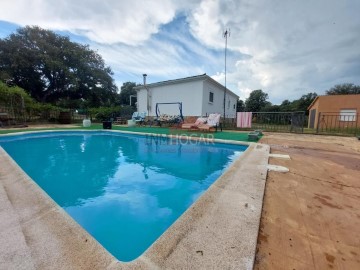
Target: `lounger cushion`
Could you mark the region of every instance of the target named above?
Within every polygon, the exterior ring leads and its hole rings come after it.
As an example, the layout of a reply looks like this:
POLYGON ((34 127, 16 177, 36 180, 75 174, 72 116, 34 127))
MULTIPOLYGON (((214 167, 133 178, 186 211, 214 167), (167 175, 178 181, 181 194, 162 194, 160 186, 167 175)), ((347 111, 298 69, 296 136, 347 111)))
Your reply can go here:
POLYGON ((207 124, 210 126, 217 126, 219 124, 220 118, 221 115, 219 114, 210 114, 207 120, 207 124))
POLYGON ((194 124, 196 126, 203 124, 205 124, 207 122, 207 118, 205 118, 199 117, 201 118, 198 118, 194 124))

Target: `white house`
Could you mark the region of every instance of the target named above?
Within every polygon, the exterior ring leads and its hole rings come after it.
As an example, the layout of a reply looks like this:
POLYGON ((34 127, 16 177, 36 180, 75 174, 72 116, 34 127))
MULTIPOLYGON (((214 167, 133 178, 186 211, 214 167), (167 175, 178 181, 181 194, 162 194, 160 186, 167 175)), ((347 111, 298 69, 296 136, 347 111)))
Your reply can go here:
MULTIPOLYGON (((225 87, 207 75, 201 75, 166 81, 142 85, 135 87, 137 94, 137 110, 140 112, 147 112, 149 116, 156 116, 156 103, 170 103, 181 102, 183 116, 204 116, 213 113, 220 113, 222 116, 224 112, 224 95, 225 87)), ((239 97, 227 88, 226 90, 226 98, 225 113, 227 118, 235 118, 237 101, 239 97)), ((179 104, 158 104, 160 114, 179 115, 179 104)))

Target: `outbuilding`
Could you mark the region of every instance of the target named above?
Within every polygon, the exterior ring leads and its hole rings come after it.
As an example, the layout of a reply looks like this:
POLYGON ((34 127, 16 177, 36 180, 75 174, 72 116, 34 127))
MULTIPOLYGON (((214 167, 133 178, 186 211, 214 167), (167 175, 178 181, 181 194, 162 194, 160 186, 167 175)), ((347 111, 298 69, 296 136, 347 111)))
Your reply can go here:
POLYGON ((309 112, 308 128, 324 128, 328 129, 333 128, 339 128, 350 127, 355 128, 360 127, 360 121, 359 117, 360 111, 360 94, 356 95, 329 95, 319 96, 315 98, 308 108, 309 112))

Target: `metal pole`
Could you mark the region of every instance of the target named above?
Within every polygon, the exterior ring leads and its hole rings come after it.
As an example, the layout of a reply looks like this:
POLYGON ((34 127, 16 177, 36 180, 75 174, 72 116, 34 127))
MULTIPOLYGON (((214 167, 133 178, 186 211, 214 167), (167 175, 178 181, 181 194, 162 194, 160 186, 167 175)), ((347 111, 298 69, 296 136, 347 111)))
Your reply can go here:
POLYGON ((134 95, 130 95, 130 107, 132 104, 132 98, 136 98, 138 97, 134 95))
POLYGON ((227 39, 229 35, 230 37, 230 30, 226 30, 224 33, 225 41, 225 82, 224 95, 224 99, 223 103, 224 107, 224 113, 223 117, 225 122, 226 112, 226 88, 227 90, 226 85, 226 72, 227 74, 226 65, 227 67, 226 63, 227 57, 226 59, 227 49, 227 39))
POLYGON ((319 132, 319 127, 320 123, 321 119, 320 121, 321 116, 321 112, 319 112, 318 115, 317 123, 316 134, 320 133, 319 132))
POLYGON ((143 74, 143 83, 145 88, 147 92, 147 106, 148 116, 150 116, 150 95, 149 90, 146 85, 146 80, 147 74, 143 74))
POLYGON ((355 125, 354 135, 356 136, 357 134, 357 126, 359 119, 360 115, 355 115, 356 118, 355 125))

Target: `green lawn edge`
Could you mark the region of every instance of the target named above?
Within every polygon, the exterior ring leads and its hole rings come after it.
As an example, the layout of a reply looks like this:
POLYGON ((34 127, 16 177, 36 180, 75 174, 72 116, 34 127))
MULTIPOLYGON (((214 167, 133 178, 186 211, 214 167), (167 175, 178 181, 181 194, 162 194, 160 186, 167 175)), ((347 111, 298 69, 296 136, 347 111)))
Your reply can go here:
MULTIPOLYGON (((144 133, 172 135, 180 135, 196 137, 209 137, 217 139, 238 141, 251 142, 257 142, 257 140, 248 140, 248 132, 228 131, 228 130, 220 132, 205 132, 189 131, 180 129, 176 129, 157 127, 129 127, 112 125, 112 130, 126 131, 144 133)), ((93 124, 89 127, 83 127, 80 125, 76 127, 67 127, 45 128, 22 128, 6 129, 0 130, 0 134, 9 134, 21 132, 41 131, 72 130, 103 130, 102 124, 93 124)))

